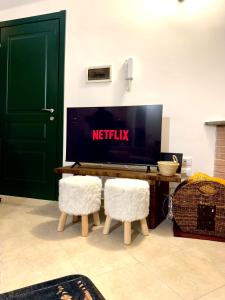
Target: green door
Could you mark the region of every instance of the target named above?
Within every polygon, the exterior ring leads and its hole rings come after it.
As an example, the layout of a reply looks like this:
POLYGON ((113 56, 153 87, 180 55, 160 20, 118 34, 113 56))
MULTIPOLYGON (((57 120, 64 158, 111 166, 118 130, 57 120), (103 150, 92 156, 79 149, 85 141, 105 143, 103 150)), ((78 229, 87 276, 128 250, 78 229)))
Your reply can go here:
POLYGON ((0 71, 0 194, 14 195, 45 199, 56 199, 57 178, 53 170, 59 163, 58 148, 62 146, 62 134, 59 135, 62 112, 57 111, 63 107, 59 103, 60 57, 60 19, 52 19, 2 27, 1 32, 0 71))

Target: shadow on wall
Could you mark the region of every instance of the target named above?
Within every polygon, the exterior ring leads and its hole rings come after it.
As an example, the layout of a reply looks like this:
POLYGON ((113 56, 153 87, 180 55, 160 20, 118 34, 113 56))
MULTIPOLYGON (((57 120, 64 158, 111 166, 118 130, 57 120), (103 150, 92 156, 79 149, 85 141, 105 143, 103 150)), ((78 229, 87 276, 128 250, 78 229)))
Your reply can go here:
MULTIPOLYGON (((30 4, 34 3, 34 0, 9 0, 5 1, 0 1, 0 10, 10 9, 11 8, 21 6, 28 4, 30 4)), ((43 1, 47 1, 45 0, 38 0, 39 2, 43 1)))
POLYGON ((126 74, 125 73, 125 65, 121 65, 121 66, 117 72, 117 78, 113 81, 115 81, 115 86, 118 88, 114 89, 113 90, 113 99, 115 99, 114 103, 116 104, 113 104, 118 106, 123 105, 123 100, 124 96, 127 92, 127 82, 125 79, 126 74))
POLYGON ((169 144, 170 128, 170 118, 168 117, 163 117, 162 120, 162 133, 161 148, 161 152, 169 152, 169 144))

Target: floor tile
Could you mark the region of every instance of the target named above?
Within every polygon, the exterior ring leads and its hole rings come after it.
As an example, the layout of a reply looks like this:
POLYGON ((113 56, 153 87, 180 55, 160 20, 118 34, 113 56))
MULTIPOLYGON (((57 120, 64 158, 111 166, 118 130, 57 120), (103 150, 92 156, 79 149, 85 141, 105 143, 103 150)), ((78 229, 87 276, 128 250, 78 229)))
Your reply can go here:
POLYGON ((103 293, 107 300, 120 300, 129 299, 129 300, 144 299, 148 300, 151 299, 157 300, 166 299, 180 300, 183 298, 180 297, 173 291, 165 285, 158 279, 153 275, 155 274, 148 270, 141 264, 139 263, 134 265, 119 269, 112 272, 106 273, 102 275, 95 278, 95 282, 98 287, 103 293))
POLYGON ((220 288, 219 288, 204 296, 198 299, 201 300, 224 300, 225 298, 225 286, 224 286, 220 288))
POLYGON ((189 250, 177 252, 172 255, 167 256, 160 258, 156 257, 154 261, 148 263, 149 269, 153 271, 157 277, 173 290, 177 292, 181 297, 188 300, 195 299, 215 289, 220 287, 225 284, 225 277, 223 273, 215 267, 213 263, 207 262, 203 252, 200 258, 199 253, 201 249, 197 252, 193 249, 189 250))
POLYGON ((190 300, 198 299, 209 300, 224 299, 225 289, 225 243, 179 238, 173 237, 172 222, 167 220, 151 231, 149 236, 143 236, 140 232, 139 222, 134 222, 133 227, 132 242, 130 246, 125 246, 123 242, 123 225, 114 220, 109 235, 102 234, 105 219, 104 212, 101 210, 101 226, 93 226, 93 221, 90 217, 89 236, 85 238, 81 236, 81 223, 72 224, 72 218, 68 217, 64 232, 57 232, 57 226, 60 213, 57 202, 8 196, 4 196, 0 205, 0 291, 4 292, 51 279, 78 273, 89 276, 103 294, 107 300, 141 299, 190 300))

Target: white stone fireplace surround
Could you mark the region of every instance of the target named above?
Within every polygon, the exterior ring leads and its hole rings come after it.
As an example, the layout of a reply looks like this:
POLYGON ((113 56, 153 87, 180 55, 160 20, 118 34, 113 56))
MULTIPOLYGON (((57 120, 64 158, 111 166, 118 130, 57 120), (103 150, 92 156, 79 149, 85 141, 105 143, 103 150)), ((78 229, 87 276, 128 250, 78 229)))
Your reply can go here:
POLYGON ((214 170, 214 175, 215 177, 219 177, 225 179, 225 121, 213 121, 211 122, 205 122, 206 125, 209 125, 216 126, 216 140, 215 151, 214 170))

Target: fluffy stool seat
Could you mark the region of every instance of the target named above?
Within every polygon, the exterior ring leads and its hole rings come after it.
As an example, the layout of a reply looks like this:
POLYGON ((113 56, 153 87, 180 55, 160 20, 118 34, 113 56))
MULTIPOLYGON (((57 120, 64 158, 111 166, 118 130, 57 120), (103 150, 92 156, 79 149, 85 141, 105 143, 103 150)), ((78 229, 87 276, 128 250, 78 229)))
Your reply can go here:
POLYGON ((105 213, 107 217, 103 233, 106 234, 110 231, 109 230, 111 219, 119 220, 124 222, 125 230, 124 235, 124 240, 125 244, 129 244, 131 240, 131 222, 133 221, 140 220, 141 222, 142 233, 147 236, 148 232, 147 224, 145 219, 149 213, 149 185, 147 181, 136 179, 116 178, 114 179, 108 179, 105 184, 104 195, 104 201, 105 213))
MULTIPOLYGON (((58 231, 63 231, 65 224, 67 215, 70 214, 76 216, 76 217, 81 215, 82 221, 82 235, 86 236, 88 228, 88 215, 93 213, 94 219, 94 223, 99 226, 99 217, 97 213, 100 209, 101 201, 101 195, 102 183, 100 178, 95 176, 69 176, 71 177, 66 177, 59 180, 59 208, 62 213, 60 218, 58 227, 58 231), (87 227, 84 232, 83 227, 87 227)), ((73 219, 76 220, 76 218, 73 219)))

